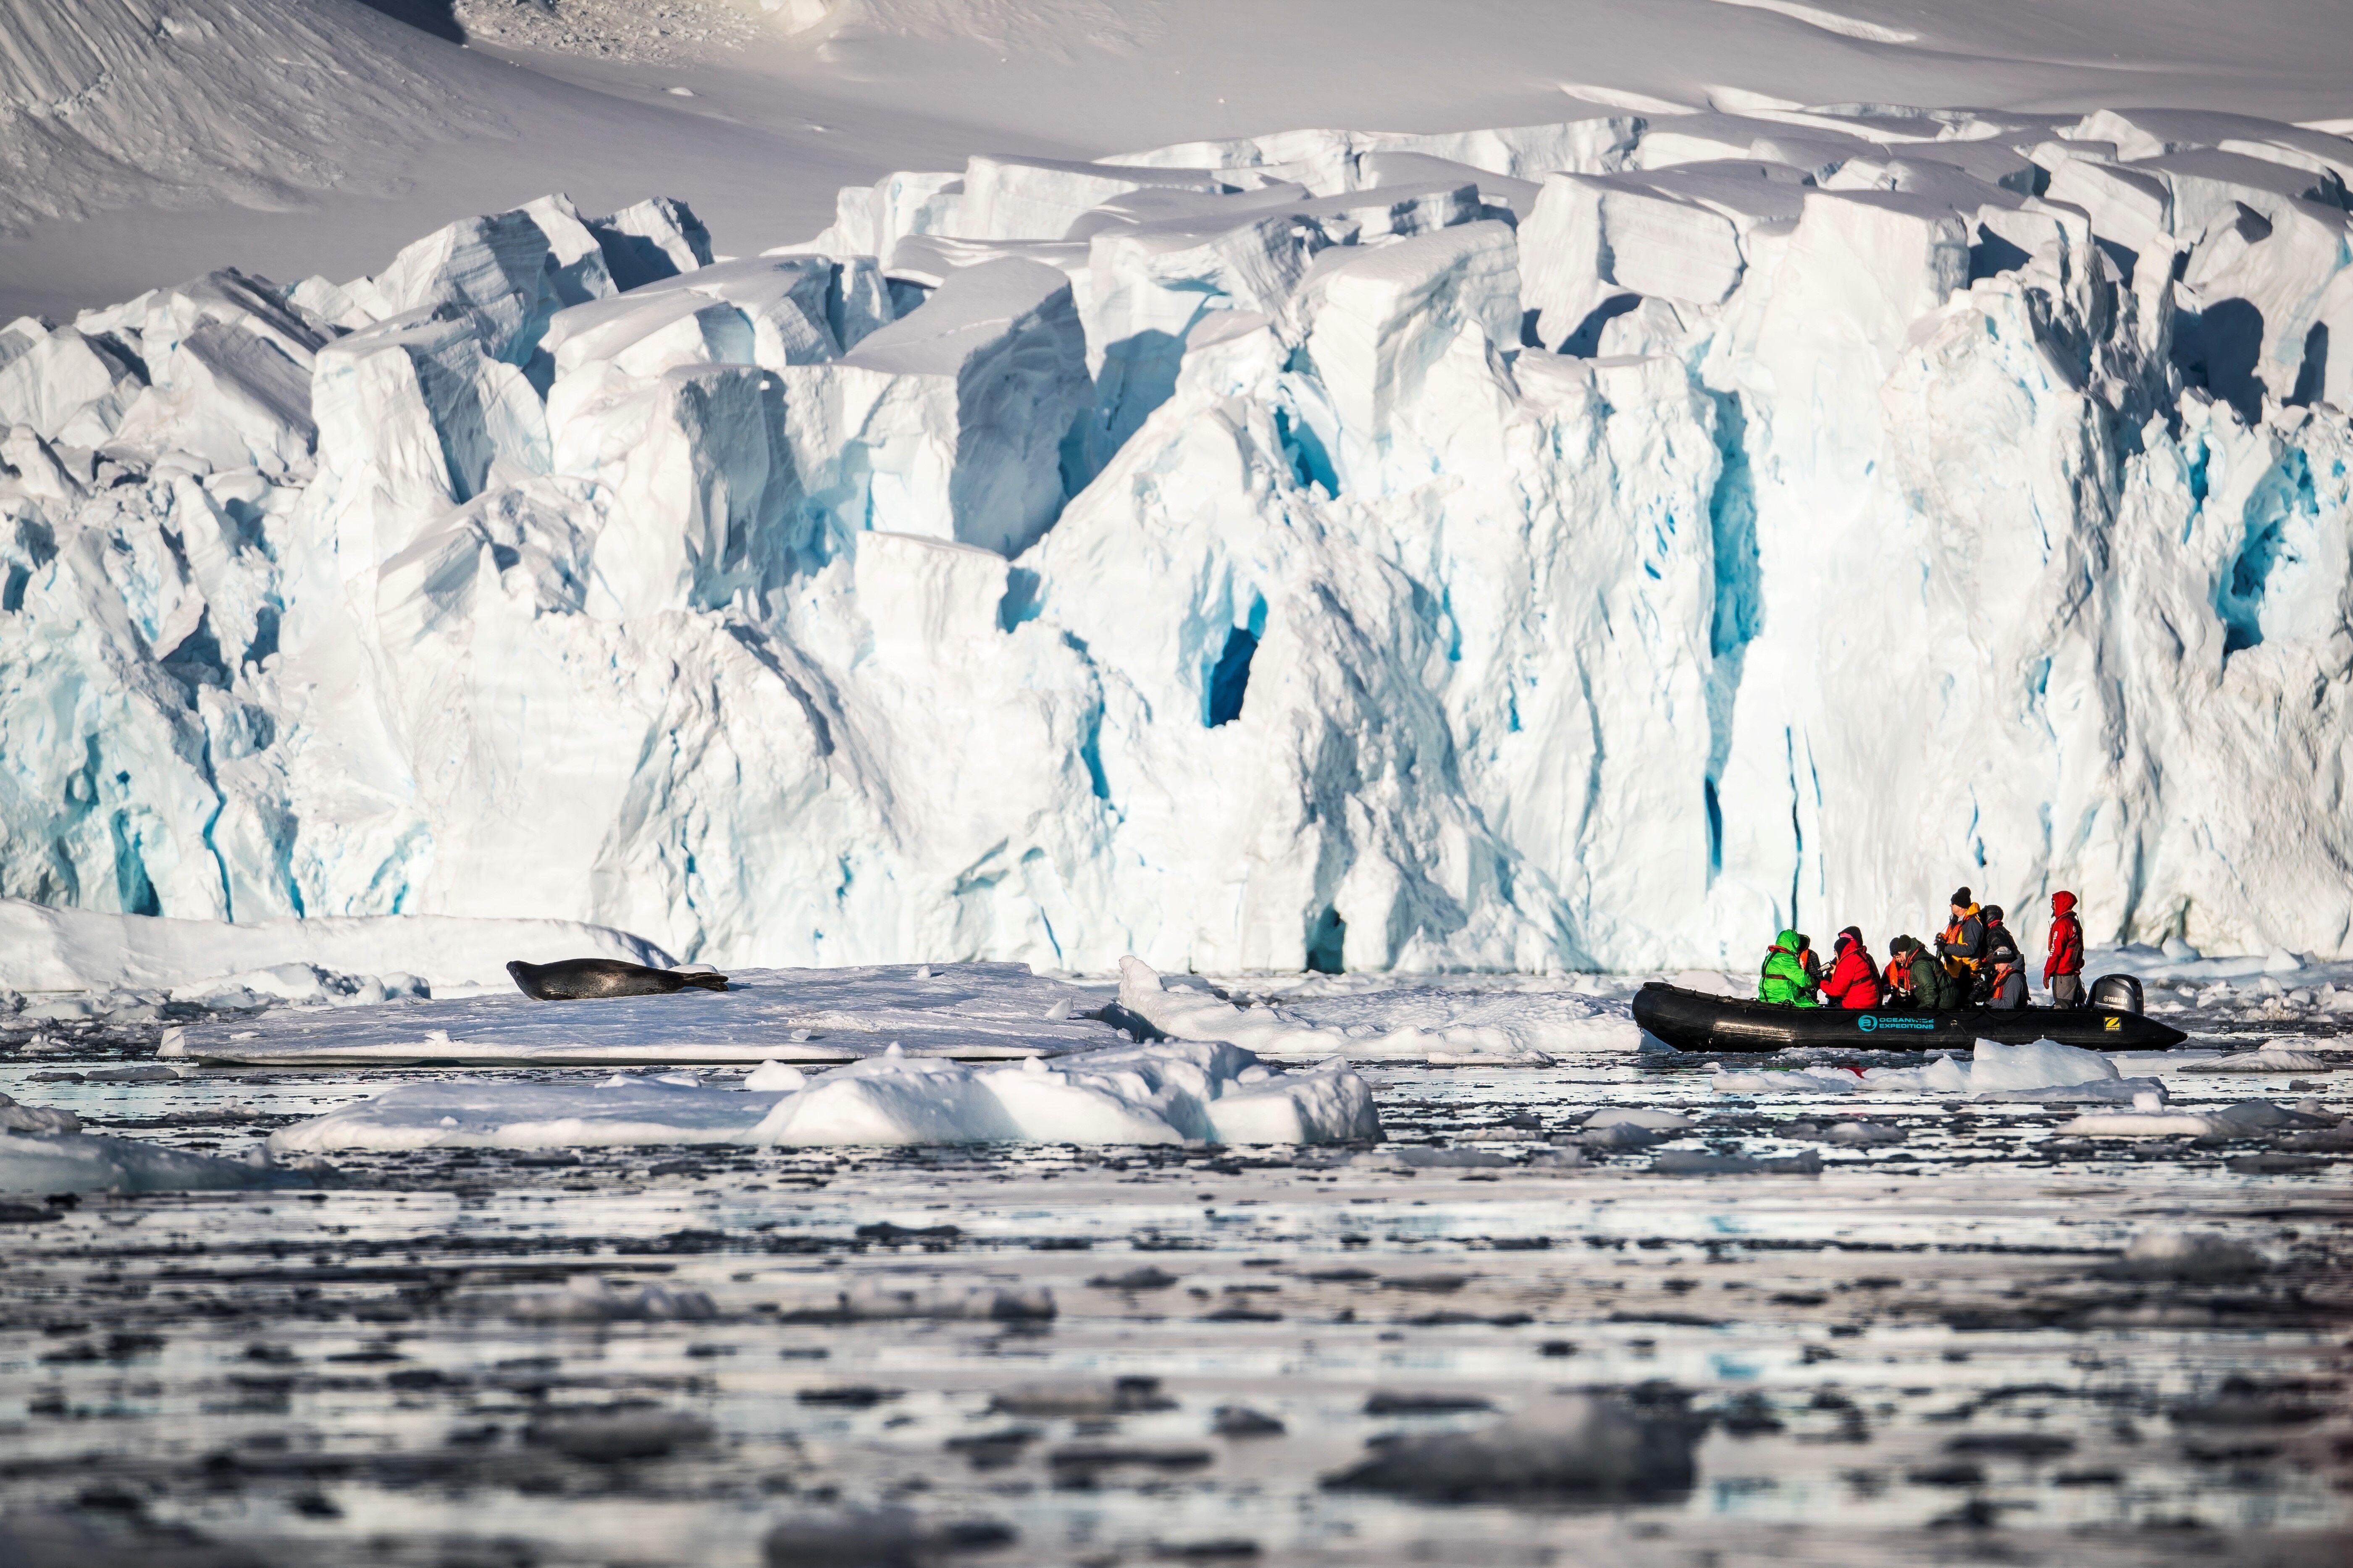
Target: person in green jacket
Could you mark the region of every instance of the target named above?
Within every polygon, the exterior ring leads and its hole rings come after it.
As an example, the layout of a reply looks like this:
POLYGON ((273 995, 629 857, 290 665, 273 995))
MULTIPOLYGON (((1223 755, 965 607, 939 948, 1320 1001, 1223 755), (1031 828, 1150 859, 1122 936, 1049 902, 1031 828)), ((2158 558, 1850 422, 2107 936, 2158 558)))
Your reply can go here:
POLYGON ((1893 955, 1883 978, 1883 1006, 1918 1013, 1936 1013, 1959 1009, 1963 1000, 1959 984, 1916 939, 1905 935, 1897 937, 1889 948, 1893 955))
POLYGON ((1819 980, 1804 962, 1805 939, 1794 930, 1783 930, 1769 951, 1760 972, 1758 999, 1769 1003, 1804 1007, 1820 1006, 1819 980))

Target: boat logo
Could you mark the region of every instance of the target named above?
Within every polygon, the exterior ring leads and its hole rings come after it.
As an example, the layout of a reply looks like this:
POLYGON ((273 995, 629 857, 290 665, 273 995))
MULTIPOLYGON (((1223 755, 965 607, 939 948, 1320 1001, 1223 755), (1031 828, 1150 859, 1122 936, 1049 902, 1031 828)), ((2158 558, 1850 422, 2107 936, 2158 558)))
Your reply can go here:
POLYGON ((1923 1016, 1894 1016, 1883 1017, 1867 1012, 1858 1014, 1857 1024, 1860 1031, 1869 1033, 1883 1028, 1902 1030, 1906 1029, 1933 1030, 1935 1026, 1934 1019, 1923 1016))
POLYGON ((2107 1032, 2119 1032, 2121 1019, 2116 1016, 2108 1016, 2103 1020, 2104 1029, 2107 1032))

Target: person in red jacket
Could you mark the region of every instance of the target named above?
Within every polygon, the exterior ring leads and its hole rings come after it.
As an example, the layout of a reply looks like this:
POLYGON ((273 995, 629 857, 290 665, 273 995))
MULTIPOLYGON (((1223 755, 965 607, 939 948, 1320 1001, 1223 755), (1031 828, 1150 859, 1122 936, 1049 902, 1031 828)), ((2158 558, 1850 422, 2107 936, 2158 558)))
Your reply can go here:
POLYGON ((1841 931, 1836 940, 1835 957, 1830 974, 1822 983, 1821 994, 1825 1001, 1852 1011, 1877 1008, 1882 995, 1878 968, 1865 947, 1861 931, 1852 926, 1841 931))
POLYGON ((2052 919, 2043 979, 2054 1007, 2077 1007, 2084 1005, 2085 997, 2081 977, 2084 958, 2081 922, 2073 912, 2077 900, 2072 891, 2056 891, 2052 898, 2052 919))

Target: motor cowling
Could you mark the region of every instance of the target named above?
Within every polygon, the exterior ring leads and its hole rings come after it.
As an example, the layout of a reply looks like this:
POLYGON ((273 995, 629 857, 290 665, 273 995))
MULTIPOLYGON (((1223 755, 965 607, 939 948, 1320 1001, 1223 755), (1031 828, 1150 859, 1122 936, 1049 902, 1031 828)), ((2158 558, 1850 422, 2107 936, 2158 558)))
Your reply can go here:
POLYGON ((2110 974, 2098 977, 2090 989, 2090 1002, 2093 1006, 2139 1015, 2144 1011, 2144 996, 2142 985, 2137 977, 2127 974, 2110 974))

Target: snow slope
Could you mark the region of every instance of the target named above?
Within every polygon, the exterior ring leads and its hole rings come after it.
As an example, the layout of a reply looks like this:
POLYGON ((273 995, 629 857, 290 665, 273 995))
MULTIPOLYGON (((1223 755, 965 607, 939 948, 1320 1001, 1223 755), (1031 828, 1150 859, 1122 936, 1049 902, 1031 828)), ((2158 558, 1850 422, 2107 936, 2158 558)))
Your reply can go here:
POLYGON ((2333 0, 2270 0, 2221 12, 2184 0, 1981 0, 1965 8, 1867 3, 1767 9, 1704 0, 1491 0, 1470 14, 1414 0, 672 0, 670 22, 628 0, 1 0, 0 312, 64 315, 232 264, 280 278, 361 271, 411 237, 470 212, 501 210, 554 189, 603 210, 655 189, 686 198, 726 233, 814 229, 836 185, 904 167, 952 167, 990 150, 1089 159, 1129 147, 1317 123, 1436 131, 1542 121, 1609 108, 1736 107, 1751 94, 1783 102, 1964 102, 2076 112, 2112 103, 2164 102, 2300 120, 2353 115, 2344 92, 2353 46, 2333 0), (480 29, 469 48, 449 41, 453 19, 480 29), (435 32, 403 26, 377 12, 436 22, 435 32))

